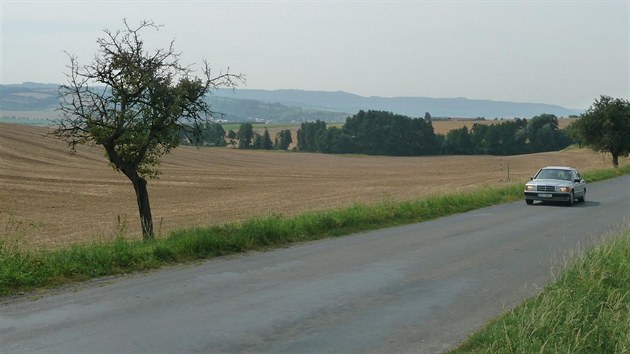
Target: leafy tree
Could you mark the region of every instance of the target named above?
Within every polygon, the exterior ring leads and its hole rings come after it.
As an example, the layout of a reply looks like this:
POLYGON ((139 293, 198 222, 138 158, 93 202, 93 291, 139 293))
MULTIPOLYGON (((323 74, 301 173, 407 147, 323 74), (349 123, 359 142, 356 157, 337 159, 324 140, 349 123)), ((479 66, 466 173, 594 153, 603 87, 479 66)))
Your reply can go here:
POLYGON ((213 122, 206 122, 201 128, 200 134, 195 134, 191 137, 187 132, 192 130, 192 128, 187 126, 184 129, 180 130, 180 141, 185 144, 187 143, 191 143, 195 145, 226 146, 227 144, 225 140, 226 134, 225 130, 220 124, 213 122))
POLYGON ((488 154, 488 143, 486 135, 488 134, 489 129, 491 129, 489 125, 475 123, 472 127, 469 132, 471 136, 471 141, 473 145, 475 150, 475 154, 488 154))
POLYGON ((475 150, 472 140, 467 127, 465 126, 458 129, 453 129, 449 131, 446 135, 446 153, 451 154, 464 155, 469 154, 473 154, 475 150))
POLYGON ((144 29, 159 29, 159 25, 145 21, 134 29, 123 20, 125 28, 121 31, 104 30, 105 36, 96 40, 100 50, 91 64, 81 66, 75 56, 69 54, 70 64, 67 84, 60 86, 60 118, 54 134, 67 142, 73 153, 78 144, 93 144, 102 145, 113 168, 123 173, 133 184, 140 215, 143 239, 150 240, 154 235, 152 218, 146 179, 158 176, 160 158, 179 145, 179 129, 192 129, 189 133, 200 135, 202 126, 212 118, 212 112, 203 97, 212 90, 221 86, 235 87, 235 80, 243 80, 242 76, 225 73, 212 78, 208 64, 204 61, 203 78, 194 77, 189 67, 179 64, 179 53, 174 51, 173 41, 167 49, 159 49, 152 52, 145 50, 140 34, 144 29))
POLYGON ((517 118, 513 120, 508 120, 496 125, 499 137, 499 147, 498 145, 499 155, 510 155, 526 153, 527 151, 525 144, 527 140, 521 135, 521 139, 517 139, 517 134, 520 130, 525 128, 527 124, 527 119, 519 119, 517 118))
POLYGON ((499 124, 494 124, 489 126, 485 133, 484 140, 486 147, 486 154, 495 155, 502 155, 503 153, 501 148, 501 144, 502 140, 501 138, 499 124))
POLYGON ((266 127, 262 136, 261 147, 261 149, 267 150, 271 150, 273 147, 273 143, 271 140, 270 135, 267 128, 266 127))
POLYGON ((287 130, 282 130, 276 134, 274 148, 281 150, 287 150, 290 145, 293 141, 292 139, 292 135, 290 130, 286 129, 287 130))
POLYGON ((203 137, 203 142, 208 144, 212 146, 216 146, 223 147, 227 145, 225 139, 226 133, 222 125, 214 122, 209 122, 211 123, 206 123, 202 133, 203 137))
POLYGON ((241 124, 237 133, 238 143, 238 149, 249 149, 252 144, 252 139, 254 138, 254 134, 253 127, 251 123, 245 123, 241 124))
POLYGON ((352 138, 341 129, 336 127, 331 127, 319 133, 316 140, 317 151, 325 153, 340 153, 338 154, 352 153, 356 150, 352 138))
POLYGON ((236 146, 237 135, 235 131, 233 130, 229 130, 227 134, 227 138, 229 141, 229 145, 233 147, 236 146))
POLYGON ((435 145, 437 153, 442 154, 446 154, 447 148, 446 137, 444 134, 438 133, 439 134, 435 134, 435 145))
POLYGON ((470 139, 475 151, 480 154, 501 155, 506 155, 526 153, 527 149, 526 143, 527 139, 526 135, 520 132, 527 126, 527 119, 518 119, 513 120, 503 121, 500 123, 487 126, 486 125, 474 124, 470 132, 470 139))
POLYGON ((370 111, 361 111, 357 114, 347 118, 343 128, 344 133, 352 137, 357 152, 374 155, 412 156, 432 154, 438 151, 435 134, 431 123, 421 119, 413 119, 405 116, 383 111, 370 111))
POLYGON ((263 139, 262 135, 256 132, 255 131, 252 143, 250 147, 252 149, 257 149, 255 150, 262 149, 262 143, 263 139))
POLYGON ((592 104, 588 110, 577 119, 570 130, 576 139, 582 144, 589 147, 595 151, 602 152, 609 152, 612 156, 612 163, 616 169, 619 165, 619 156, 627 156, 630 152, 630 104, 628 100, 618 98, 614 99, 608 96, 602 96, 592 104))
POLYGON ((314 122, 306 122, 302 123, 300 128, 297 132, 297 137, 298 141, 297 144, 298 150, 303 151, 308 151, 312 152, 317 151, 316 141, 316 137, 322 132, 326 130, 326 122, 318 120, 314 122))
MULTIPOLYGON (((557 116, 548 114, 544 114, 528 119, 519 119, 504 121, 497 124, 488 125, 474 124, 470 132, 470 142, 475 153, 480 154, 502 155, 521 154, 538 152, 559 150, 571 144, 571 140, 563 130, 559 129, 557 116)), ((459 144, 453 142, 465 139, 462 134, 450 132, 451 136, 447 136, 448 146, 447 153, 463 153, 458 148, 459 144)))
POLYGON ((566 133, 559 128, 558 118, 554 115, 550 114, 542 114, 529 119, 523 133, 526 137, 528 148, 528 152, 536 152, 553 151, 565 148, 572 143, 566 134, 566 133))

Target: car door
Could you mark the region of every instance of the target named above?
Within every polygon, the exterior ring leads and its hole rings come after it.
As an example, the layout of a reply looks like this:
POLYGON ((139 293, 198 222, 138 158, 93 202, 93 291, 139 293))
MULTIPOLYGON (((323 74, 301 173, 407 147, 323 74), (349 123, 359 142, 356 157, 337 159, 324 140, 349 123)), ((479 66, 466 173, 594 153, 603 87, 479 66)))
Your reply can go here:
POLYGON ((584 195, 585 187, 585 182, 578 171, 577 170, 573 170, 572 172, 574 181, 579 180, 579 182, 574 182, 574 192, 577 198, 577 196, 583 197, 582 196, 584 195))

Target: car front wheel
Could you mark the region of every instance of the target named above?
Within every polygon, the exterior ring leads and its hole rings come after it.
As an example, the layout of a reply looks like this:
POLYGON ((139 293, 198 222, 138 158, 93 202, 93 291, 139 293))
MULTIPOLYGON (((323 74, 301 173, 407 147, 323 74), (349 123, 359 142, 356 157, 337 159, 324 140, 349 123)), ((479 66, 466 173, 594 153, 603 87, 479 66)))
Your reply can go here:
POLYGON ((569 199, 567 203, 568 206, 572 206, 574 203, 574 193, 575 192, 571 191, 569 199))
POLYGON ((534 201, 532 200, 534 199, 525 199, 526 204, 528 205, 532 205, 534 201))

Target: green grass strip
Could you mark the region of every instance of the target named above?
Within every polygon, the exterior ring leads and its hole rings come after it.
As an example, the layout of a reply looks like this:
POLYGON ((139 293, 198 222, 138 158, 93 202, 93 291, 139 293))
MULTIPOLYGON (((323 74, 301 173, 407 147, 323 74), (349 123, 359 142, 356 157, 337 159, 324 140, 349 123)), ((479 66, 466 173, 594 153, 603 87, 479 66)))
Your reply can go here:
POLYGON ((451 353, 630 353, 630 231, 626 231, 621 237, 597 246, 573 262, 558 280, 550 284, 537 296, 528 300, 505 315, 495 320, 486 328, 475 334, 464 344, 451 353))
MULTIPOLYGON (((384 202, 373 205, 358 204, 344 209, 307 213, 293 217, 274 215, 262 218, 255 218, 242 222, 204 228, 191 228, 174 231, 166 238, 150 242, 119 240, 114 242, 75 246, 65 249, 36 252, 21 250, 0 240, 0 297, 40 288, 51 287, 98 277, 142 271, 170 264, 186 262, 242 252, 284 247, 294 243, 321 239, 392 226, 424 221, 502 203, 523 199, 523 183, 513 183, 502 187, 492 188, 488 187, 467 193, 437 196, 419 200, 400 202, 384 202)), ((585 173, 587 180, 591 182, 630 173, 630 165, 622 168, 585 173)))

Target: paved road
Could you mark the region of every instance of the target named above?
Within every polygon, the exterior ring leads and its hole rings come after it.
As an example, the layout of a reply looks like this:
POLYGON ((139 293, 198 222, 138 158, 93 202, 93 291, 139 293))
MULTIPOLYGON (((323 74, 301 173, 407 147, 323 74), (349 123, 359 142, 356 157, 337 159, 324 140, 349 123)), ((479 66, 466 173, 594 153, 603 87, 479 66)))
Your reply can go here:
POLYGON ((441 352, 459 343, 488 320, 535 293, 552 278, 569 255, 587 247, 603 233, 620 227, 630 215, 630 175, 605 182, 590 185, 586 203, 571 207, 544 205, 527 206, 522 202, 492 207, 433 221, 300 245, 280 250, 217 259, 196 265, 180 266, 148 274, 97 282, 33 300, 28 298, 0 302, 0 353, 93 353, 110 352, 141 353, 249 352, 300 353, 441 352))

